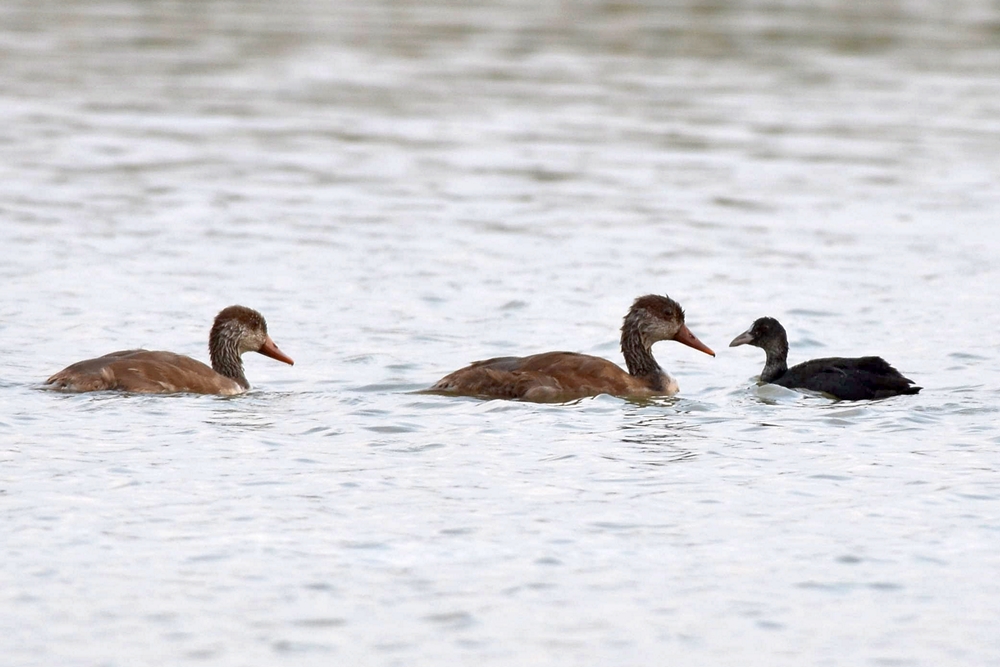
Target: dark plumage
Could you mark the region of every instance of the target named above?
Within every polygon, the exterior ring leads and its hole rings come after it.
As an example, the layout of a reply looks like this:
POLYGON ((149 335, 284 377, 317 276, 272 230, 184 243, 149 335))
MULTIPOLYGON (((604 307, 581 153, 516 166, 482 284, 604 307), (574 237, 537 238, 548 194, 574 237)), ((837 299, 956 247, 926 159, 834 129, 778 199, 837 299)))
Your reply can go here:
POLYGON ((621 347, 629 372, 606 359, 572 352, 551 352, 522 357, 502 357, 475 362, 442 378, 428 391, 440 393, 544 402, 555 402, 602 394, 636 397, 675 394, 678 390, 677 382, 658 365, 651 352, 652 345, 659 340, 674 340, 714 356, 714 352, 698 340, 685 325, 683 312, 679 304, 666 296, 648 295, 636 299, 625 318, 622 326, 621 347))
POLYGON ((57 389, 80 392, 112 390, 146 393, 163 393, 184 392, 226 395, 242 393, 251 387, 244 374, 241 358, 243 352, 254 351, 291 365, 293 361, 278 348, 268 334, 265 319, 257 311, 241 306, 229 306, 217 315, 210 334, 209 345, 212 368, 190 357, 164 351, 130 350, 115 352, 96 358, 77 362, 50 377, 45 383, 57 389))
POLYGON ((821 392, 842 400, 878 399, 903 394, 917 394, 921 389, 880 357, 841 358, 837 357, 817 359, 799 364, 791 368, 787 367, 788 342, 785 330, 775 318, 763 317, 755 321, 750 329, 737 337, 730 343, 730 347, 747 344, 762 348, 766 354, 766 363, 760 377, 762 382, 775 384, 789 388, 804 389, 821 392))

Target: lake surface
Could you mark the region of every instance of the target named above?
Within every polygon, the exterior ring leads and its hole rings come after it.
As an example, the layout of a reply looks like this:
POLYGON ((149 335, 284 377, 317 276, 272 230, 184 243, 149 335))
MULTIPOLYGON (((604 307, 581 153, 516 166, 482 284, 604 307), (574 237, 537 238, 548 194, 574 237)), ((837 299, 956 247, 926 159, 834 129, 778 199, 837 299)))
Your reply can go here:
POLYGON ((962 666, 1000 663, 1000 230, 1000 8, 994 2, 455 2, 32 2, 13 0, 0 6, 0 440, 0 652, 6 665, 786 665, 962 666), (620 361, 617 327, 634 297, 664 292, 684 304, 690 329, 719 354, 715 359, 667 341, 654 352, 682 386, 678 397, 634 403, 605 396, 554 406, 414 394, 472 359, 565 348, 620 361), (38 388, 47 376, 76 360, 142 345, 207 358, 207 329, 218 310, 235 302, 258 308, 293 368, 251 353, 245 360, 253 392, 236 398, 62 394, 38 388), (726 345, 762 314, 781 318, 789 332, 792 363, 819 356, 880 354, 925 388, 919 395, 850 404, 754 384, 762 351, 726 345))

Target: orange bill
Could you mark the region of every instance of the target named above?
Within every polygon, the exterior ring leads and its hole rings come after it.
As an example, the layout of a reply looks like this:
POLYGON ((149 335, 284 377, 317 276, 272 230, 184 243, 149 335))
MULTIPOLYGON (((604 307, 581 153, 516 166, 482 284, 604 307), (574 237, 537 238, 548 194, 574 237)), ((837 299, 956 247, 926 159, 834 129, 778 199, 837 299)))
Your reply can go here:
POLYGON ((266 336, 264 343, 258 351, 261 354, 285 363, 290 365, 294 365, 294 361, 280 350, 269 336, 266 336))
POLYGON ((682 325, 680 329, 673 339, 679 342, 698 350, 715 357, 714 351, 712 350, 703 343, 690 331, 686 325, 682 325))

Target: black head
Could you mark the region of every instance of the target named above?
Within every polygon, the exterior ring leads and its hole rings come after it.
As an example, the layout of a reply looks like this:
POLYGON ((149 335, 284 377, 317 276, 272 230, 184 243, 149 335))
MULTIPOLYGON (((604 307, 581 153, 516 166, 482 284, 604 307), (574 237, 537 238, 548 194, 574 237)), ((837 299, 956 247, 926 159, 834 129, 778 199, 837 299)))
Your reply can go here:
POLYGON ((730 344, 731 347, 747 344, 766 349, 787 348, 787 337, 785 329, 776 319, 769 317, 761 317, 755 321, 749 329, 735 338, 730 344))

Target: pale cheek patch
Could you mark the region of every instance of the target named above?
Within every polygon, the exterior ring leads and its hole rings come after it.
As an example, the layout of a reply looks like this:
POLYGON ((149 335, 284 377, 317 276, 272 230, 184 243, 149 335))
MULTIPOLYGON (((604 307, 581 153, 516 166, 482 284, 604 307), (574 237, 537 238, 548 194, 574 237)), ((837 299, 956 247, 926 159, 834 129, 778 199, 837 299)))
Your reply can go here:
POLYGON ((247 352, 254 352, 260 349, 264 342, 264 337, 255 332, 252 333, 244 331, 240 331, 238 335, 239 336, 240 348, 239 347, 240 354, 247 352))

